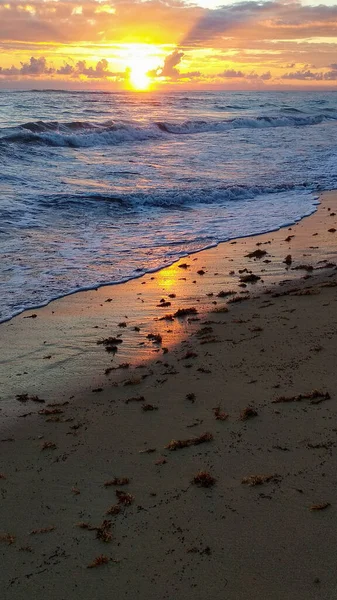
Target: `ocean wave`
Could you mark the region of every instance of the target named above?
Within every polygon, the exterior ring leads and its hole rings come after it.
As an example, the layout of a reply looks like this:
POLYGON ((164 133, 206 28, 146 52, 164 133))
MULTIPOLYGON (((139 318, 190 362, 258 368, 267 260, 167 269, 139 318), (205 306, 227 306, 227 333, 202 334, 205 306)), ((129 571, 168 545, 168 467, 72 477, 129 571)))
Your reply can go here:
POLYGON ((283 112, 288 113, 301 114, 305 114, 304 111, 293 107, 284 107, 280 110, 283 112))
POLYGON ((287 115, 248 117, 235 117, 230 119, 214 120, 191 120, 171 122, 167 121, 161 121, 146 123, 140 122, 108 121, 100 123, 93 123, 89 121, 82 121, 60 122, 56 121, 48 122, 41 121, 25 123, 9 130, 3 129, 0 133, 0 144, 34 144, 80 148, 101 145, 114 145, 126 142, 143 141, 160 138, 170 135, 187 135, 205 133, 219 133, 237 129, 253 129, 283 127, 299 127, 315 125, 327 120, 334 119, 333 115, 320 114, 309 116, 287 115))
POLYGON ((104 203, 110 204, 116 211, 128 209, 136 210, 148 207, 155 207, 167 209, 184 210, 199 204, 209 205, 253 199, 258 196, 296 191, 305 191, 310 192, 313 187, 305 182, 301 184, 280 184, 272 186, 256 185, 223 185, 211 187, 185 188, 178 188, 167 190, 160 190, 119 194, 100 193, 84 194, 56 194, 37 197, 37 201, 45 206, 61 209, 69 208, 83 210, 83 206, 92 204, 94 210, 104 203))
POLYGON ((229 105, 223 105, 215 104, 214 107, 215 108, 218 110, 247 110, 248 108, 247 106, 235 105, 227 104, 229 105))

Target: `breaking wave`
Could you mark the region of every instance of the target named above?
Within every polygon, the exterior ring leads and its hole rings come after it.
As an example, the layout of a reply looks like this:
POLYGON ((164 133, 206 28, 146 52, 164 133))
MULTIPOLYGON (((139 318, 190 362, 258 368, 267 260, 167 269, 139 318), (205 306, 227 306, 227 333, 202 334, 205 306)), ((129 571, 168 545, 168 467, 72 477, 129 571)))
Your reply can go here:
POLYGON ((225 185, 203 188, 180 188, 158 191, 160 190, 119 194, 100 193, 86 194, 61 194, 47 195, 36 199, 42 205, 62 209, 69 207, 82 210, 83 205, 93 203, 93 209, 97 210, 99 204, 106 203, 114 206, 115 210, 128 208, 137 209, 151 207, 182 209, 201 204, 208 205, 246 200, 268 194, 278 194, 284 192, 302 191, 312 192, 312 186, 305 183, 299 184, 278 184, 273 186, 253 185, 225 185))
MULTIPOLYGON (((301 127, 315 125, 327 120, 337 120, 337 115, 319 113, 321 114, 300 116, 296 114, 291 114, 276 116, 240 117, 220 120, 189 120, 172 122, 166 121, 151 122, 146 124, 136 122, 108 121, 101 123, 93 123, 88 121, 58 122, 44 122, 40 121, 28 123, 9 129, 3 129, 0 133, 0 144, 36 144, 52 146, 81 148, 105 145, 115 145, 123 143, 160 139, 169 135, 188 135, 206 133, 220 133, 236 129, 253 129, 287 127, 301 127)), ((296 109, 292 112, 300 113, 296 109)))

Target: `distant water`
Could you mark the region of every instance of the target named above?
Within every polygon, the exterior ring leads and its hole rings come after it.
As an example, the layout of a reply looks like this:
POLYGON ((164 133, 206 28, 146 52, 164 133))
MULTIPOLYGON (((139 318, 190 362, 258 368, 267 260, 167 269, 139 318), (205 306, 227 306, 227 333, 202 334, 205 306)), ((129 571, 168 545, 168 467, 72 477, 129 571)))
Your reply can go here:
POLYGON ((29 307, 35 307, 73 291, 126 280, 168 264, 181 256, 231 238, 266 232, 297 221, 315 210, 318 190, 337 188, 337 94, 312 92, 280 93, 223 92, 158 94, 65 92, 2 92, 0 98, 0 319, 5 320, 29 307))

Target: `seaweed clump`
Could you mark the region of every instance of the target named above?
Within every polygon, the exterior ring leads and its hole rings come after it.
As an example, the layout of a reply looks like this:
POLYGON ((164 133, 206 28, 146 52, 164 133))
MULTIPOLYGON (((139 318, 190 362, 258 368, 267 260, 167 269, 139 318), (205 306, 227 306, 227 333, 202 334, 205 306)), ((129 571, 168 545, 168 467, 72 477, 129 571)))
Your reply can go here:
POLYGON ((329 392, 323 392, 318 390, 314 390, 311 392, 287 397, 281 396, 275 399, 272 403, 285 403, 298 402, 304 400, 311 400, 311 404, 318 404, 323 401, 331 398, 329 392))
POLYGON ((207 488, 211 487, 216 483, 216 479, 212 476, 206 471, 199 471, 195 477, 193 478, 192 483, 201 487, 203 487, 207 488))
POLYGON ((116 486, 123 486, 129 484, 130 481, 129 478, 124 477, 120 478, 116 477, 114 479, 106 481, 104 484, 105 487, 116 486))
POLYGON ((190 307, 188 308, 183 308, 179 309, 174 313, 174 317, 183 317, 191 315, 195 315, 199 313, 195 307, 190 307))
POLYGON ((257 411, 253 408, 249 406, 248 405, 240 414, 240 420, 244 421, 256 416, 258 416, 258 415, 257 411))
POLYGON ((223 420, 221 421, 227 420, 229 416, 228 413, 225 412, 220 410, 220 406, 216 406, 218 407, 213 408, 213 412, 217 420, 223 420))
POLYGON ((255 486, 270 482, 271 481, 278 482, 280 478, 278 475, 273 474, 271 475, 254 475, 246 477, 242 479, 242 483, 251 486, 255 486))
POLYGON ((102 554, 101 554, 93 560, 93 562, 88 565, 87 568, 95 568, 102 565, 107 564, 112 560, 112 559, 102 554))
POLYGON ((172 450, 180 449, 194 445, 198 445, 202 443, 209 442, 213 440, 213 436, 211 433, 207 432, 197 437, 184 440, 171 440, 171 441, 166 447, 167 449, 172 450))
POLYGON ((260 281, 261 277, 252 273, 247 274, 249 275, 244 275, 240 277, 240 281, 244 283, 256 283, 259 279, 260 281))
POLYGON ((264 250, 256 249, 258 250, 256 250, 245 255, 245 257, 252 258, 256 258, 260 259, 261 258, 267 254, 268 253, 264 250))

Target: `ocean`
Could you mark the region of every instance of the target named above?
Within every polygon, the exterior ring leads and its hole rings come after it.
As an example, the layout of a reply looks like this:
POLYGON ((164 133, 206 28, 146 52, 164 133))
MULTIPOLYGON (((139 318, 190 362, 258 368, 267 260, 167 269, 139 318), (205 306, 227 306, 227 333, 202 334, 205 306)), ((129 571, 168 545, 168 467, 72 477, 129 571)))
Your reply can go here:
POLYGON ((125 281, 172 263, 180 257, 230 239, 274 230, 294 223, 315 211, 319 190, 337 188, 337 94, 333 92, 207 92, 123 93, 46 91, 0 91, 0 321, 6 320, 28 308, 34 308, 74 291, 125 281))

